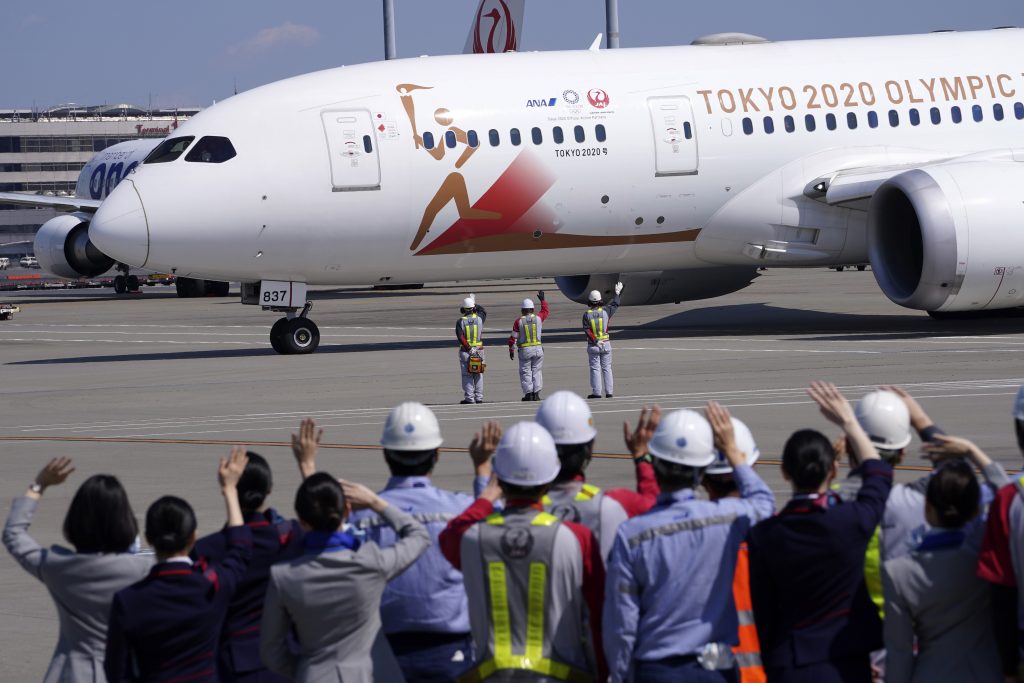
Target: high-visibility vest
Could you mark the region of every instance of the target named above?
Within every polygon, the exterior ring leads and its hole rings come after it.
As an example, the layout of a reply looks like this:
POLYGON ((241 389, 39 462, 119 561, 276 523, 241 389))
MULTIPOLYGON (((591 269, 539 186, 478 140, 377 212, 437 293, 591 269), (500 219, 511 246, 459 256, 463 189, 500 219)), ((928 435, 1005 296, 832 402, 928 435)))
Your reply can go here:
POLYGON ((878 610, 880 618, 884 621, 884 596, 881 575, 882 569, 880 527, 877 527, 870 540, 865 555, 864 572, 865 582, 870 598, 878 610))
POLYGON ((739 645, 733 648, 740 672, 741 683, 766 683, 767 679, 762 666, 759 641, 755 624, 749 582, 749 560, 747 543, 740 544, 734 578, 733 590, 739 623, 738 633, 739 645))
POLYGON ((462 317, 463 328, 463 332, 469 346, 472 347, 478 347, 482 346, 481 338, 482 332, 482 321, 480 317, 476 315, 462 317))
POLYGON ((542 325, 538 316, 532 314, 521 317, 519 323, 519 333, 518 346, 521 348, 537 346, 541 346, 541 339, 542 325))
POLYGON ((587 317, 589 322, 590 330, 597 341, 609 340, 608 329, 608 317, 601 306, 587 312, 587 317))
POLYGON ((533 510, 517 514, 492 513, 480 527, 480 549, 486 574, 486 586, 491 638, 478 652, 479 664, 471 671, 458 679, 460 683, 482 681, 501 671, 515 671, 530 672, 557 680, 584 683, 593 681, 593 676, 568 664, 551 659, 551 629, 558 625, 561 616, 550 598, 549 573, 560 523, 556 517, 543 511, 533 510))
POLYGON ((600 541, 601 527, 601 507, 603 503, 604 494, 599 487, 585 483, 575 492, 570 488, 551 489, 542 499, 545 510, 562 520, 581 524, 589 528, 600 541))

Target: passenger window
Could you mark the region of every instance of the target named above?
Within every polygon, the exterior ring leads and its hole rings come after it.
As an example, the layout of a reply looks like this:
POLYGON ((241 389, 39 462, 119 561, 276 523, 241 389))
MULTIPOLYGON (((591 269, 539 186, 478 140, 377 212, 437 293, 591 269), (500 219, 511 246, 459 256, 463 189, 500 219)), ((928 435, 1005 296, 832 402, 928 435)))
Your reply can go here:
POLYGON ((961 123, 962 119, 962 114, 959 106, 951 106, 951 120, 957 124, 961 123))
POLYGON ((920 123, 920 116, 919 111, 915 108, 911 108, 908 113, 910 122, 912 126, 918 126, 920 123))
POLYGON ((784 117, 784 125, 786 132, 791 133, 795 132, 795 122, 792 116, 788 115, 784 117))
POLYGON ((805 127, 808 132, 812 132, 816 130, 816 120, 813 114, 805 114, 805 127))
POLYGON ((597 124, 595 127, 595 134, 597 142, 605 142, 606 138, 606 132, 604 124, 597 124))
POLYGON ((446 132, 444 136, 446 145, 450 150, 456 147, 457 141, 454 131, 449 131, 446 132))
POLYGON ((847 112, 847 124, 849 129, 853 130, 857 128, 858 124, 857 115, 853 112, 847 112))
POLYGON ((531 130, 532 140, 535 145, 539 145, 543 143, 542 133, 540 129, 535 127, 531 130))
MULTIPOLYGON (((205 136, 198 141, 187 154, 185 158, 186 162, 213 163, 222 163, 236 156, 236 152, 228 138, 217 136, 205 136)), ((364 146, 369 143, 369 136, 364 136, 364 146)), ((372 151, 372 147, 366 151, 372 151)))
POLYGON ((477 134, 475 130, 469 130, 467 133, 467 138, 469 146, 474 148, 479 147, 479 139, 477 134))
POLYGON ((867 115, 869 127, 874 129, 878 127, 878 117, 876 112, 872 110, 873 111, 869 111, 867 115))
POLYGON ((561 144, 564 142, 563 129, 559 126, 555 126, 552 131, 553 139, 556 144, 561 144))
POLYGON ((1004 112, 1003 107, 1000 103, 993 104, 993 118, 997 121, 1002 121, 1004 118, 1004 112))
POLYGON ((574 136, 577 143, 583 143, 585 140, 585 134, 584 130, 582 126, 578 125, 574 127, 574 136))
POLYGON ((766 134, 772 134, 774 131, 774 122, 772 117, 764 117, 763 124, 764 130, 766 134))
POLYGON ((687 121, 683 123, 683 130, 685 139, 690 140, 693 138, 693 133, 691 123, 687 121))
POLYGON ((489 141, 491 146, 494 147, 499 146, 500 142, 500 136, 498 131, 492 128, 489 132, 489 141))
POLYGON ((972 110, 972 115, 975 122, 981 122, 983 119, 983 111, 981 105, 973 105, 972 110))
POLYGON ((144 164, 173 162, 184 152, 195 138, 191 136, 168 139, 158 145, 144 160, 144 164))
POLYGON ((746 135, 751 135, 753 132, 753 126, 751 118, 744 118, 742 121, 742 126, 743 130, 746 135))
POLYGON ((936 107, 932 107, 930 111, 931 121, 933 124, 937 125, 941 123, 941 114, 940 110, 936 107))
POLYGON ((519 146, 521 143, 521 137, 520 132, 518 128, 513 128, 510 132, 510 141, 513 146, 519 146))
POLYGON ((895 110, 889 110, 888 116, 890 127, 899 127, 899 113, 895 110))
POLYGON ((434 138, 432 133, 428 131, 422 134, 423 144, 425 149, 429 150, 434 148, 434 138))
POLYGON ((1024 118, 1024 103, 1016 102, 1014 106, 1015 117, 1019 120, 1024 118))
POLYGON ((831 113, 826 114, 826 126, 828 130, 832 131, 836 130, 837 126, 837 121, 835 115, 831 113))

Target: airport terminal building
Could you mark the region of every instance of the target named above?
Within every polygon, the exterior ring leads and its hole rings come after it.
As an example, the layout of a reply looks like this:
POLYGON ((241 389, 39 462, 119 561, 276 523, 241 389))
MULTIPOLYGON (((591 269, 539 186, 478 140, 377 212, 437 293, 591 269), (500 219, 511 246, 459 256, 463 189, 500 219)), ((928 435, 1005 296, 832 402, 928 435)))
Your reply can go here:
MULTIPOLYGON (((129 104, 106 105, 85 107, 70 104, 39 111, 0 108, 0 192, 26 192, 73 197, 80 170, 95 153, 120 142, 141 138, 163 138, 181 123, 197 113, 199 107, 152 110, 129 104)), ((31 240, 39 226, 57 214, 54 209, 0 204, 0 256, 20 256, 32 252, 31 240)))

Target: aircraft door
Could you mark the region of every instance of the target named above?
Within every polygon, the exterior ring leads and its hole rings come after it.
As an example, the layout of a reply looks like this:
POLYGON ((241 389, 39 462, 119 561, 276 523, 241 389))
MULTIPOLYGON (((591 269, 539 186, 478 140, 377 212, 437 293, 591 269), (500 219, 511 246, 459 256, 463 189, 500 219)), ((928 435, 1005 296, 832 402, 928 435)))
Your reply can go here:
POLYGON ((347 191, 380 190, 380 166, 375 135, 370 112, 365 110, 323 111, 321 115, 329 153, 332 187, 334 192, 347 191))
POLYGON ((655 177, 681 175, 696 175, 698 171, 698 153, 695 124, 691 104, 689 98, 680 96, 673 97, 654 97, 647 99, 653 130, 655 157, 655 177))

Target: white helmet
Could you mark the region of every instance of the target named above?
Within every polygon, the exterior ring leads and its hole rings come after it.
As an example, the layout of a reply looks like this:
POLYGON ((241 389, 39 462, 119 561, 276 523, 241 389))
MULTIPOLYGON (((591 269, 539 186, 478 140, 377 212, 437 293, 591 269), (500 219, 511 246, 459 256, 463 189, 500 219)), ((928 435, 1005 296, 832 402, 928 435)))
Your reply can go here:
POLYGON ((557 445, 574 445, 590 443, 597 435, 591 410, 586 401, 578 395, 570 391, 562 390, 554 393, 544 399, 536 414, 535 421, 548 431, 557 445))
POLYGON ((528 487, 547 484, 554 480, 562 468, 558 457, 555 444, 551 436, 545 429, 535 422, 521 422, 514 425, 502 436, 493 459, 493 469, 499 480, 512 485, 528 487))
POLYGON ((886 450, 899 450, 907 446, 912 441, 912 435, 909 410, 900 396, 890 391, 877 390, 866 394, 858 403, 855 410, 856 417, 861 426, 875 445, 886 450))
POLYGON ((1014 411, 1014 415, 1015 419, 1024 421, 1024 386, 1022 386, 1018 392, 1015 400, 1014 411))
POLYGON ((415 402, 405 402, 393 408, 386 419, 380 445, 390 451, 422 451, 436 449, 443 443, 438 421, 433 412, 423 404, 415 402))
POLYGON ((671 412, 661 420, 648 446, 651 455, 663 460, 677 464, 700 468, 710 465, 715 459, 712 428, 710 424, 704 416, 694 411, 685 409, 671 412))
MULTIPOLYGON (((759 458, 759 452, 750 429, 741 421, 735 417, 731 417, 737 448, 747 456, 746 465, 753 466, 759 458)), ((704 471, 709 475, 718 475, 731 474, 733 469, 723 452, 715 448, 715 462, 704 471)))
POLYGON ((592 290, 589 295, 588 299, 590 303, 597 303, 601 301, 603 297, 599 290, 592 290))
POLYGON ((475 299, 472 297, 465 297, 462 303, 462 308, 467 309, 474 308, 476 304, 475 303, 475 299))
POLYGON ((534 302, 528 298, 523 300, 521 308, 524 309, 535 309, 534 302))

